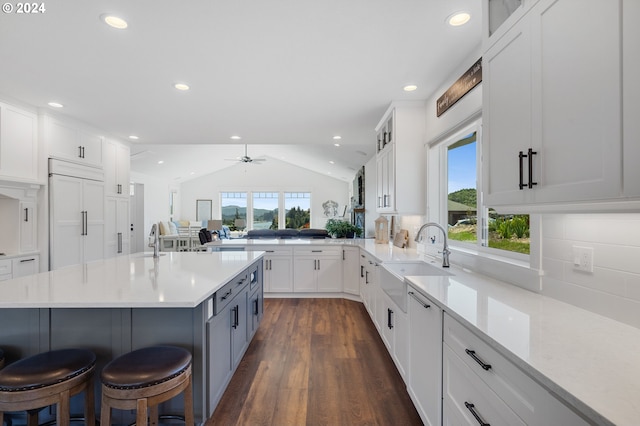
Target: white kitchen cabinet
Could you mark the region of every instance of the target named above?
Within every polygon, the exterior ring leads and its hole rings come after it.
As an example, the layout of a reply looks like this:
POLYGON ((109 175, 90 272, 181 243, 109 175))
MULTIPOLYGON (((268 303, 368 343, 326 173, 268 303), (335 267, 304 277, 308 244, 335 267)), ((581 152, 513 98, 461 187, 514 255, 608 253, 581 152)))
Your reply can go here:
POLYGON ((293 252, 291 248, 281 248, 277 247, 264 247, 265 254, 263 263, 264 283, 264 291, 268 293, 289 293, 294 291, 293 284, 293 252))
POLYGON ((640 119, 640 81, 637 77, 640 73, 640 26, 638 26, 637 19, 640 14, 640 3, 636 0, 623 0, 622 26, 623 32, 622 50, 623 104, 623 167, 624 195, 628 197, 640 197, 640 168, 637 164, 640 154, 640 119))
POLYGON ((548 391, 542 387, 506 358, 451 316, 445 313, 443 332, 443 368, 444 424, 460 424, 450 419, 460 417, 465 419, 470 425, 475 423, 474 411, 487 423, 494 425, 510 425, 521 424, 545 426, 553 424, 571 426, 589 424, 587 422, 558 400, 548 391), (473 404, 474 408, 467 405, 473 404))
POLYGON ((12 259, 12 278, 16 278, 24 276, 31 275, 39 273, 39 255, 35 254, 35 255, 24 256, 18 257, 12 259))
POLYGON ((376 260, 366 252, 361 255, 361 269, 363 277, 361 279, 361 292, 364 304, 370 316, 376 325, 376 295, 378 287, 378 264, 376 260))
POLYGON ((8 104, 0 103, 0 177, 9 180, 38 181, 38 167, 37 118, 36 114, 20 109, 8 104))
POLYGON ((408 343, 409 373, 406 381, 408 392, 424 424, 428 426, 441 425, 442 411, 441 403, 442 397, 442 310, 430 300, 409 286, 408 313, 408 343))
POLYGON ((483 166, 486 205, 493 207, 584 201, 605 200, 620 197, 621 185, 621 131, 620 2, 565 0, 540 0, 483 55, 483 166))
POLYGON ((319 247, 297 248, 294 255, 294 292, 342 292, 342 266, 341 249, 338 247, 331 247, 317 246, 319 247))
POLYGON ((105 208, 104 181, 98 180, 103 176, 96 168, 94 173, 89 168, 55 160, 50 160, 49 196, 50 206, 50 269, 57 269, 65 266, 87 262, 104 258, 105 252, 105 208))
POLYGON ((107 196, 112 196, 124 198, 129 198, 130 153, 130 148, 123 144, 112 140, 106 139, 104 142, 104 160, 105 182, 105 191, 107 196))
POLYGON ((425 107, 424 102, 394 102, 389 108, 376 128, 379 140, 381 131, 386 136, 384 145, 377 141, 376 211, 380 213, 407 214, 424 214, 424 195, 425 181, 423 148, 425 133, 425 107))
POLYGON ((20 224, 19 230, 20 232, 20 252, 28 252, 37 250, 37 217, 36 202, 29 200, 23 200, 19 202, 20 224))
POLYGON ((129 218, 130 210, 129 206, 130 202, 129 198, 121 198, 112 196, 108 196, 105 200, 105 257, 113 257, 117 255, 130 253, 130 228, 131 224, 129 218))
POLYGON ((354 295, 360 295, 360 249, 357 247, 345 247, 342 250, 343 255, 342 270, 343 292, 354 295))
POLYGON ((408 362, 408 321, 406 313, 401 310, 383 290, 379 288, 380 311, 384 317, 381 323, 380 331, 382 339, 390 354, 402 378, 406 381, 408 362))
POLYGON ((52 117, 44 116, 45 128, 44 135, 49 157, 73 162, 89 166, 102 168, 103 164, 103 140, 102 136, 96 134, 69 123, 63 122, 52 117))

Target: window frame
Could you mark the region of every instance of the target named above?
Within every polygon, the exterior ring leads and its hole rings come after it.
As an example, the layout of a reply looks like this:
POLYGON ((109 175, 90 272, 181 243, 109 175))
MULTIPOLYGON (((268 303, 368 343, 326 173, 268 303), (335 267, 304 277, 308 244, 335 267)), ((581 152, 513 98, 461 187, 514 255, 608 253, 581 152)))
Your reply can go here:
MULTIPOLYGON (((448 239, 449 246, 451 250, 489 258, 501 261, 520 264, 531 268, 536 257, 533 251, 537 246, 533 241, 535 237, 535 233, 539 228, 539 216, 530 214, 530 254, 519 253, 490 247, 483 244, 488 241, 485 232, 487 224, 489 207, 484 204, 483 172, 482 145, 483 141, 482 132, 482 121, 480 117, 468 123, 459 127, 443 137, 429 149, 437 149, 439 157, 439 210, 440 224, 448 230, 448 151, 449 147, 470 134, 476 132, 476 188, 477 194, 476 217, 481 218, 482 226, 478 226, 476 230, 476 242, 465 242, 448 239)), ((498 212, 502 214, 508 214, 511 212, 498 212)))

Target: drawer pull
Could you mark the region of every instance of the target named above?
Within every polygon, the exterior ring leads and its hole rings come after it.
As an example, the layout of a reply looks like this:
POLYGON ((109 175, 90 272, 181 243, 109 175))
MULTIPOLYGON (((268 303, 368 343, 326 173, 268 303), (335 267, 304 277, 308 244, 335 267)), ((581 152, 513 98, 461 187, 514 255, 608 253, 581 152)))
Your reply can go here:
POLYGON ((431 305, 428 304, 423 301, 418 297, 416 296, 414 292, 411 291, 407 293, 419 303, 426 309, 430 308, 431 305))
POLYGON ((469 403, 465 401, 465 407, 471 412, 474 417, 478 422, 480 426, 490 426, 490 424, 489 423, 485 423, 483 420, 475 410, 475 408, 474 404, 469 403))
POLYGON ((492 365, 484 363, 478 356, 477 358, 477 356, 473 350, 465 349, 465 352, 471 357, 486 371, 490 369, 492 365))
POLYGON ((30 258, 28 259, 24 259, 20 260, 20 263, 30 262, 35 261, 35 258, 30 258))
POLYGON ((221 297, 221 301, 223 301, 227 299, 232 293, 232 289, 231 289, 221 297))

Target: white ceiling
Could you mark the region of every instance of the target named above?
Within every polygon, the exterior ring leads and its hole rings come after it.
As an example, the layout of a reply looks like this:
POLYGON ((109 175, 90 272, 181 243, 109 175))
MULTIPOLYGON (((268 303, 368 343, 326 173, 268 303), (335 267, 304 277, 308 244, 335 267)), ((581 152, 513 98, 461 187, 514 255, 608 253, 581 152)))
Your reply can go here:
POLYGON ((184 181, 232 163, 217 160, 242 156, 247 143, 250 157, 270 156, 348 181, 374 153, 374 128, 392 100, 425 100, 480 43, 481 0, 277 0, 107 1, 67 0, 45 3, 46 12, 32 15, 0 14, 0 95, 48 109, 47 102, 56 101, 65 105, 61 112, 122 138, 135 134, 141 138, 132 144, 132 171, 184 181), (468 25, 453 28, 444 23, 447 16, 456 11, 467 10, 473 15, 468 25), (111 29, 98 18, 106 12, 124 17, 130 25, 126 30, 111 29), (183 81, 192 87, 189 92, 178 92, 172 84, 183 81), (403 86, 410 83, 419 86, 415 92, 403 92, 403 86), (334 147, 334 135, 341 135, 340 148, 334 147), (243 137, 238 143, 231 140, 232 134, 243 137), (164 159, 163 167, 158 167, 158 159, 164 159))

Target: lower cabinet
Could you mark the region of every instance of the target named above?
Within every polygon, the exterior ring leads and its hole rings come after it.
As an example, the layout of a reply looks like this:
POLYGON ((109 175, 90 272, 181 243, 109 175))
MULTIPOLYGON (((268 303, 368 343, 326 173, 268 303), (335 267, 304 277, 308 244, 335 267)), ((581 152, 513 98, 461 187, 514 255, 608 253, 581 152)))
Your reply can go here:
POLYGON ((39 255, 23 256, 0 260, 0 281, 3 281, 24 276, 35 274, 39 272, 39 255))
POLYGON ((442 310, 430 300, 409 287, 408 294, 408 329, 409 373, 406 381, 408 392, 424 424, 428 426, 440 425, 442 416, 442 385, 441 381, 442 355, 442 310))
POLYGON ((477 424, 506 425, 561 425, 565 426, 584 425, 590 424, 576 414, 502 355, 445 312, 443 338, 443 425, 477 424))
POLYGON ((208 397, 207 416, 211 416, 249 345, 251 339, 257 330, 263 315, 263 305, 262 262, 259 262, 216 292, 213 298, 213 316, 206 322, 208 375, 207 377, 208 397))
POLYGON ((291 248, 269 247, 264 247, 265 254, 263 264, 264 262, 264 291, 276 293, 282 292, 287 293, 293 292, 293 252, 291 248))
POLYGON ((360 295, 360 249, 357 247, 344 247, 342 250, 342 270, 343 292, 355 295, 360 295))
POLYGON ((340 247, 318 247, 320 248, 296 249, 294 256, 294 292, 342 292, 342 256, 340 247))
POLYGON ((378 288, 379 298, 380 303, 377 312, 380 312, 383 317, 380 321, 380 334, 401 376, 406 380, 406 376, 408 363, 408 323, 407 314, 401 310, 381 288, 378 288))

